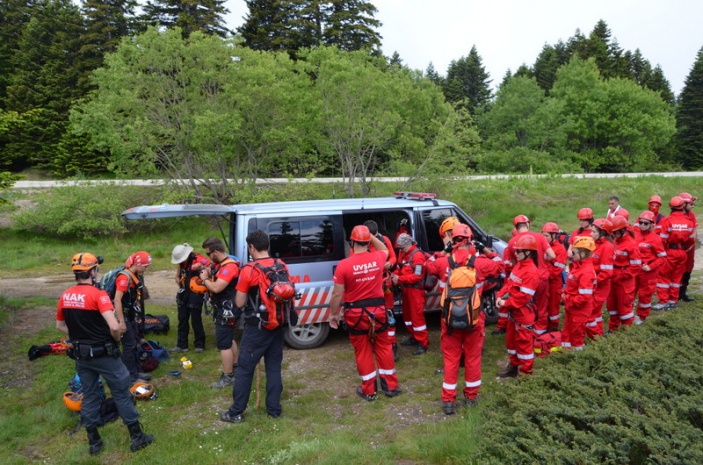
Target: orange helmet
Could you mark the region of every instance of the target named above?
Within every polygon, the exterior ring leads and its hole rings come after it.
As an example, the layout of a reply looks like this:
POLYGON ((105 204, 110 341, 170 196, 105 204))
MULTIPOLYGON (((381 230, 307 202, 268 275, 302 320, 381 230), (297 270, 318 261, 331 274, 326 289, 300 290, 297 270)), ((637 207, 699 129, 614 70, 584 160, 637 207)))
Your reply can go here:
POLYGON ((537 251, 537 243, 536 239, 532 236, 527 234, 522 236, 517 240, 515 244, 514 249, 519 250, 532 250, 537 251))
POLYGON ((660 205, 662 205, 662 201, 660 196, 658 195, 652 195, 648 201, 648 205, 650 203, 657 203, 660 205))
POLYGON ((452 239, 464 238, 468 240, 473 240, 473 233, 469 226, 462 223, 460 223, 453 227, 452 239))
POLYGON ((622 216, 615 216, 611 222, 612 224, 612 232, 618 231, 622 229, 626 229, 629 225, 628 221, 622 216))
POLYGON ((548 222, 543 225, 543 226, 541 230, 542 232, 553 233, 559 233, 559 229, 558 225, 554 222, 548 222))
POLYGON ((371 238, 370 232, 367 226, 363 225, 356 225, 352 230, 350 237, 351 241, 358 242, 370 242, 371 238))
POLYGON ((612 232, 612 222, 606 219, 599 218, 599 219, 594 220, 593 225, 602 230, 609 236, 612 232))
POLYGON ((97 257, 91 253, 79 253, 75 254, 72 258, 72 265, 71 267, 72 271, 89 271, 103 263, 102 257, 97 257))
POLYGON ((155 398, 155 390, 153 385, 148 383, 141 382, 137 382, 132 385, 129 390, 132 395, 135 399, 143 399, 143 400, 155 398))
POLYGON ((446 232, 453 230, 460 222, 457 217, 451 216, 443 221, 440 226, 439 231, 440 236, 443 237, 445 236, 446 232))
POLYGON ((684 207, 685 201, 681 196, 675 196, 673 197, 672 197, 669 203, 669 207, 673 209, 681 209, 684 207))
POLYGON ((595 240, 591 237, 584 236, 580 236, 576 238, 576 239, 573 245, 574 248, 581 248, 593 251, 595 250, 595 240))
POLYGON ((189 288, 191 292, 198 294, 204 294, 208 292, 207 288, 203 285, 202 278, 201 280, 199 276, 193 276, 190 281, 189 284, 189 288))
POLYGON ((678 195, 680 197, 684 200, 685 203, 692 203, 696 201, 698 197, 694 197, 690 194, 685 192, 678 195))
POLYGON ((513 225, 516 226, 520 223, 530 223, 530 221, 528 217, 524 215, 521 214, 514 217, 513 221, 513 225))
POLYGON ((70 410, 74 412, 80 412, 82 405, 83 395, 75 392, 68 391, 63 393, 63 401, 66 407, 70 410))
POLYGON ((589 220, 593 219, 593 210, 590 208, 582 208, 578 211, 577 218, 580 220, 589 220))
POLYGON ((655 217, 654 213, 648 210, 643 212, 639 215, 639 220, 645 220, 654 223, 655 221, 655 217))

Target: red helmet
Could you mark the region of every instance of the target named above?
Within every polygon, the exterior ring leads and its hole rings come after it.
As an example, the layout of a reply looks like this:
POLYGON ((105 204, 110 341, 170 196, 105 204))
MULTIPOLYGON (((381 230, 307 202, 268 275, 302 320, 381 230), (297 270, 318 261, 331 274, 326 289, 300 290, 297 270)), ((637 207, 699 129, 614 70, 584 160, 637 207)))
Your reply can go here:
POLYGON ((520 223, 530 223, 530 221, 528 217, 524 215, 518 215, 514 217, 513 221, 513 225, 516 226, 520 223))
POLYGON ((453 230, 456 225, 460 224, 460 222, 455 216, 450 216, 445 219, 441 224, 439 229, 439 233, 441 237, 445 236, 446 232, 453 230))
POLYGON ((577 218, 580 220, 589 220, 593 219, 593 210, 590 208, 582 208, 578 211, 577 218))
POLYGON ((559 233, 559 229, 558 225, 554 222, 548 222, 543 225, 543 226, 541 230, 542 232, 553 233, 559 233))
POLYGON ((639 220, 645 220, 654 223, 655 221, 655 217, 654 213, 648 210, 643 212, 639 215, 639 220))
POLYGON ((453 227, 452 239, 464 238, 469 240, 473 240, 473 233, 469 226, 462 223, 460 223, 453 227))
POLYGON ((537 251, 537 242, 535 238, 530 235, 526 234, 520 237, 519 237, 515 244, 514 249, 519 250, 532 250, 537 251))
POLYGON ((673 197, 672 197, 669 203, 669 207, 673 209, 681 209, 684 207, 685 201, 681 196, 675 196, 673 197))
POLYGON ((618 231, 622 229, 626 229, 629 225, 628 221, 622 216, 616 216, 611 220, 612 226, 612 232, 618 231))
POLYGON ((685 203, 692 203, 696 201, 698 197, 694 197, 690 194, 685 192, 678 195, 680 197, 684 200, 685 203))
POLYGON ((656 195, 652 195, 648 201, 648 205, 650 203, 657 203, 660 205, 662 205, 662 201, 660 196, 656 195))
POLYGON ((629 213, 626 209, 622 208, 619 208, 614 214, 615 217, 619 216, 624 218, 627 221, 629 221, 629 213))
POLYGON ((612 222, 606 219, 599 218, 594 221, 593 224, 595 226, 602 230, 609 236, 612 232, 612 222))
POLYGON ((371 238, 370 232, 367 226, 363 225, 358 225, 353 228, 350 236, 350 240, 356 242, 370 242, 371 238))

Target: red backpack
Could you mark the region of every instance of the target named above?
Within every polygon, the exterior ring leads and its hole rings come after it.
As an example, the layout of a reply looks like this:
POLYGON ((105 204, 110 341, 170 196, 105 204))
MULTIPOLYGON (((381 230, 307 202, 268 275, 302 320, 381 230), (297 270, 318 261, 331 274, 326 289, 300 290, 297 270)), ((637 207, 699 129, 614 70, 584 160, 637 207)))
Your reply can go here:
POLYGON ((259 285, 259 291, 253 305, 260 320, 260 325, 267 329, 272 330, 285 324, 296 326, 298 321, 298 315, 294 308, 294 301, 301 296, 296 293, 295 285, 291 280, 285 265, 280 259, 274 259, 274 263, 270 266, 266 267, 255 261, 252 265, 260 270, 264 278, 259 285))

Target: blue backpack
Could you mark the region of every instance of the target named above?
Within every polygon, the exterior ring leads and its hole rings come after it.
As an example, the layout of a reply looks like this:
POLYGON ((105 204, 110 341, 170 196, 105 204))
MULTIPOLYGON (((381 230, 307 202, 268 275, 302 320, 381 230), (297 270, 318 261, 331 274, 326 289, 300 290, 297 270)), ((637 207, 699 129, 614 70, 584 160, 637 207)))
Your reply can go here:
POLYGON ((100 289, 106 291, 110 298, 110 299, 114 301, 116 290, 116 280, 119 274, 124 274, 128 276, 130 280, 134 279, 134 275, 130 271, 126 269, 126 266, 122 265, 105 273, 101 278, 97 286, 100 289))

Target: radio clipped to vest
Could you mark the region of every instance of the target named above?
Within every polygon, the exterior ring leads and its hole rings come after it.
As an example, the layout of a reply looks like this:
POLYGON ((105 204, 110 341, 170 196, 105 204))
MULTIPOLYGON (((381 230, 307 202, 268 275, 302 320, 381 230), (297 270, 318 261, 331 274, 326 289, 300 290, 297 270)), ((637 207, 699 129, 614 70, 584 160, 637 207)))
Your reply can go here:
POLYGON ((478 323, 481 313, 481 302, 479 294, 476 288, 476 272, 474 268, 475 256, 471 257, 467 265, 458 265, 451 254, 448 258, 449 268, 447 283, 442 296, 443 317, 449 329, 471 329, 478 323))

